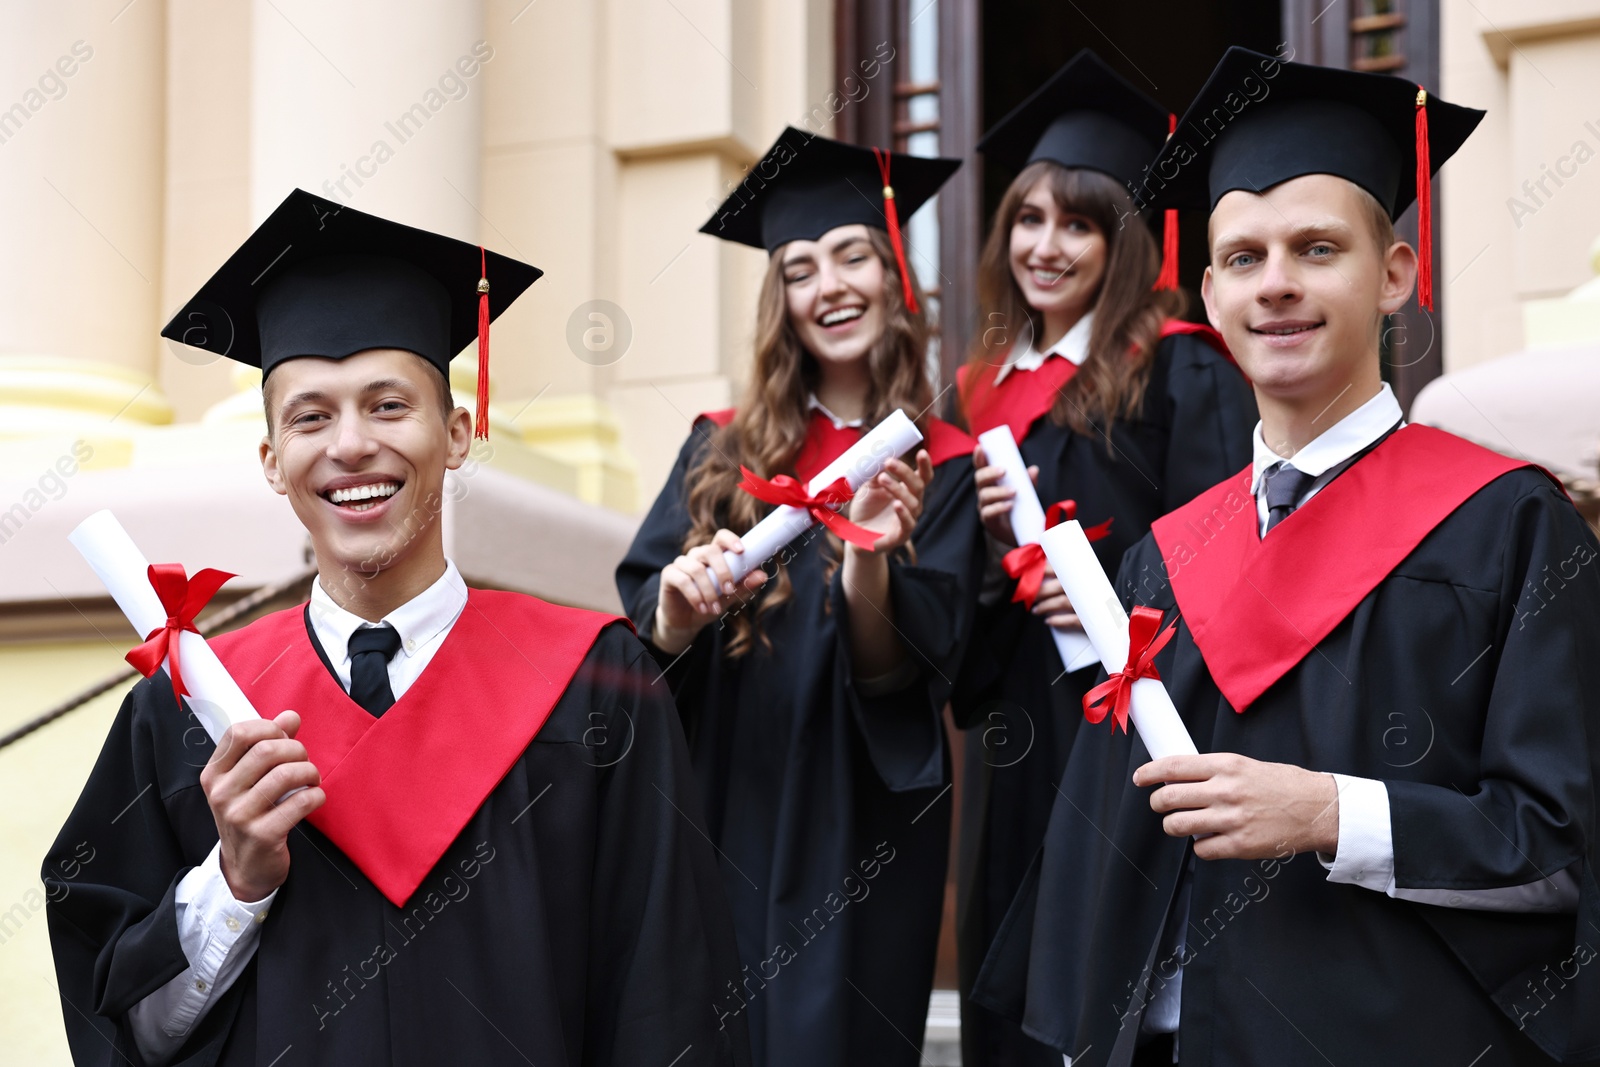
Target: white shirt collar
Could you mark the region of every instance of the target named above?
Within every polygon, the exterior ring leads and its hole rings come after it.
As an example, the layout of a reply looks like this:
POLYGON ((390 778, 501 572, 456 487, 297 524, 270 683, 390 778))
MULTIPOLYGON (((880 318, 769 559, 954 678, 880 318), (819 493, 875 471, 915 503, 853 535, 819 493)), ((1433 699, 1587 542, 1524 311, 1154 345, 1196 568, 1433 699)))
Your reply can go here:
POLYGON ((808 410, 814 410, 819 411, 829 418, 836 429, 853 428, 864 428, 865 420, 861 418, 850 420, 845 420, 836 415, 820 402, 813 392, 808 397, 808 410))
POLYGON ((402 649, 409 658, 458 618, 466 604, 467 588, 455 564, 448 559, 445 573, 424 591, 386 615, 378 624, 371 623, 337 605, 323 588, 320 579, 314 581, 310 600, 314 626, 331 662, 341 666, 349 661, 348 642, 357 629, 387 623, 395 628, 402 640, 402 649))
POLYGON ((1285 463, 1306 474, 1318 477, 1369 447, 1400 421, 1403 413, 1388 383, 1384 383, 1376 395, 1289 457, 1278 455, 1265 443, 1262 424, 1258 422, 1253 434, 1252 494, 1258 494, 1263 475, 1276 464, 1285 463))
POLYGON ((1080 367, 1087 358, 1094 311, 1087 311, 1050 349, 1042 353, 1035 350, 1031 344, 1016 358, 1007 360, 996 374, 994 385, 998 386, 1013 368, 1028 371, 1039 369, 1051 356, 1060 356, 1080 367))

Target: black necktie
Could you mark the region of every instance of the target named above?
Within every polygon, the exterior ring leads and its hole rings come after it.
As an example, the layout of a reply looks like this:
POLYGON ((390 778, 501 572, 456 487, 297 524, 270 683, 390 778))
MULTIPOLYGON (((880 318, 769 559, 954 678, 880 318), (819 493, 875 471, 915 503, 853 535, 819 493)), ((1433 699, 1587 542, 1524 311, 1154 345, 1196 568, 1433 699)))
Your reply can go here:
POLYGON ((386 623, 380 626, 357 629, 349 640, 348 648, 352 662, 350 698, 375 717, 379 717, 395 703, 395 697, 390 685, 387 668, 389 661, 401 645, 401 638, 393 626, 386 623))
POLYGON ((1296 509, 1305 493, 1317 478, 1285 463, 1280 463, 1264 474, 1265 492, 1268 508, 1266 532, 1270 532, 1274 527, 1296 509))

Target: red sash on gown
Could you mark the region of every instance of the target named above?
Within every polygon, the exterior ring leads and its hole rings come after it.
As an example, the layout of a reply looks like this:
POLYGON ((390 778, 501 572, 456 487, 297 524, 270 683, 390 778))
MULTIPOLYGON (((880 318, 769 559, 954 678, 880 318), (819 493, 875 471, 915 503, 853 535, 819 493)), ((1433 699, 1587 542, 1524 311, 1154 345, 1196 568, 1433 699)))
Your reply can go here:
POLYGON ((316 654, 306 628, 304 605, 273 613, 242 629, 211 639, 212 647, 259 713, 268 718, 293 709, 303 718, 298 737, 320 771, 327 801, 308 817, 397 906, 403 906, 541 729, 604 627, 619 620, 614 616, 555 605, 521 594, 470 589, 466 606, 424 672, 380 719, 353 702, 316 654))
POLYGON ((1250 491, 1250 467, 1158 520, 1152 526, 1178 605, 1212 676, 1231 705, 1241 713, 1306 656, 1448 516, 1496 477, 1531 464, 1496 453, 1429 426, 1408 425, 1395 432, 1276 526, 1269 538, 1261 539, 1256 503, 1250 491))

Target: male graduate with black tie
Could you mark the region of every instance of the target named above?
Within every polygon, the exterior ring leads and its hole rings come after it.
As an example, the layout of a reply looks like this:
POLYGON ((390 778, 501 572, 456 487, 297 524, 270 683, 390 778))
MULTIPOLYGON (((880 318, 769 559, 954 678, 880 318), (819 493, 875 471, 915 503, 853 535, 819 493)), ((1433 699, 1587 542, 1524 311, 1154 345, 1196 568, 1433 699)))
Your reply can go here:
POLYGON ((537 269, 466 244, 293 192, 163 331, 263 369, 268 434, 259 448, 264 474, 307 528, 320 570, 309 604, 274 614, 210 643, 264 719, 233 726, 213 748, 159 670, 129 693, 84 792, 45 864, 52 938, 69 1041, 77 1064, 660 1064, 748 1063, 742 1021, 720 1022, 714 1006, 739 971, 719 873, 704 833, 676 710, 653 662, 623 621, 514 594, 469 589, 443 550, 439 511, 445 475, 468 457, 474 419, 449 396, 448 360, 480 337, 479 432, 485 432, 487 325, 539 276, 537 269), (68 883, 59 862, 86 841, 97 859, 68 883))
POLYGON ((1600 545, 1547 473, 1428 427, 1409 426, 1380 371, 1380 330, 1419 282, 1430 306, 1429 174, 1463 143, 1483 114, 1440 101, 1399 78, 1297 65, 1235 48, 1223 60, 1146 176, 1154 206, 1209 206, 1211 259, 1202 286, 1208 315, 1253 383, 1261 415, 1252 465, 1163 519, 1124 559, 1118 581, 1125 604, 1161 608, 1176 630, 1154 661, 1201 754, 1152 760, 1138 737, 1103 727, 1079 733, 1033 884, 1018 898, 981 981, 984 996, 1023 1015, 1028 1031, 1067 1054, 1072 1063, 1521 1065, 1600 1060, 1600 893, 1597 889, 1596 761, 1600 758, 1600 545), (1391 226, 1420 193, 1423 261, 1391 226))

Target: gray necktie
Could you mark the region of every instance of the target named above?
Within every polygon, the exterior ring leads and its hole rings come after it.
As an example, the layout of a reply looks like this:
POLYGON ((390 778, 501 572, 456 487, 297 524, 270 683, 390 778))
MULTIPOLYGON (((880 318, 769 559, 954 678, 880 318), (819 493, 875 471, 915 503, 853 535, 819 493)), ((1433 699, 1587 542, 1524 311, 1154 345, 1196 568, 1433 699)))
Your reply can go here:
POLYGON ((1316 477, 1298 470, 1286 462, 1280 462, 1264 474, 1264 486, 1268 509, 1268 518, 1265 532, 1269 532, 1298 506, 1304 495, 1315 481, 1316 477))

